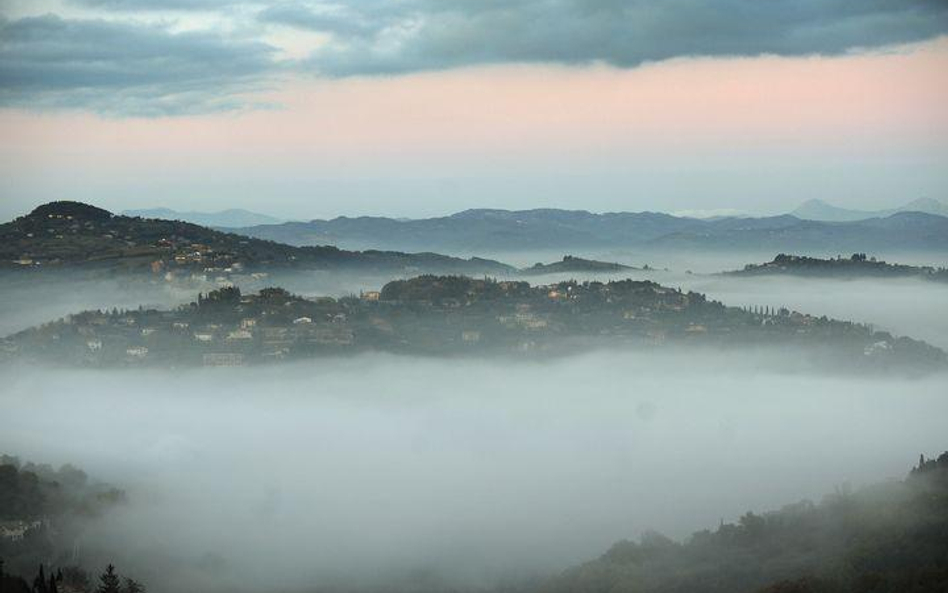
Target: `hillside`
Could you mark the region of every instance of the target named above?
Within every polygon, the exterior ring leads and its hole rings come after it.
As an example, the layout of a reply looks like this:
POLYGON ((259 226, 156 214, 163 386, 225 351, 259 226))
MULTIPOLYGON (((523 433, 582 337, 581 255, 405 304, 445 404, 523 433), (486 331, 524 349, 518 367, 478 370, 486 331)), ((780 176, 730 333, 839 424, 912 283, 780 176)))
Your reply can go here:
POLYGON ((746 513, 737 523, 723 523, 716 529, 699 531, 681 544, 652 531, 637 541, 619 541, 599 558, 572 569, 537 589, 543 593, 668 593, 673 592, 712 593, 936 593, 948 590, 948 452, 933 460, 922 459, 903 481, 878 484, 855 492, 843 488, 817 504, 805 500, 765 514, 746 513))
MULTIPOLYGON (((53 561, 60 565, 69 559, 76 539, 80 537, 91 521, 123 505, 128 500, 125 491, 103 482, 91 480, 85 472, 68 464, 57 469, 45 464, 21 463, 19 458, 0 453, 0 564, 0 575, 5 571, 29 575, 39 564, 53 561)), ((7 591, 0 586, 0 593, 7 591)))
POLYGON ((526 282, 429 275, 389 282, 379 291, 367 292, 357 297, 305 299, 277 287, 246 295, 235 286, 200 295, 197 301, 171 310, 87 311, 10 336, 0 342, 0 357, 15 361, 41 361, 80 366, 229 366, 375 351, 432 356, 500 355, 551 356, 589 352, 599 348, 660 348, 678 346, 797 348, 801 356, 781 357, 780 368, 807 368, 812 365, 831 371, 936 371, 948 368, 948 356, 939 349, 919 341, 878 332, 867 326, 782 309, 728 307, 697 293, 668 288, 650 281, 568 282, 531 286, 526 282))
POLYGON ((835 222, 854 221, 875 218, 887 217, 900 212, 919 212, 941 216, 948 216, 948 205, 934 199, 926 198, 920 198, 897 208, 871 211, 842 208, 818 199, 807 200, 790 214, 802 219, 835 222))
POLYGON ((498 262, 474 258, 466 260, 429 253, 413 254, 377 251, 352 252, 329 246, 296 247, 214 230, 186 222, 115 215, 105 210, 77 202, 54 202, 39 207, 30 213, 0 226, 0 269, 97 269, 115 272, 172 273, 197 273, 238 270, 249 272, 282 269, 320 269, 329 270, 443 272, 476 274, 487 273, 500 274, 512 269, 498 262))
POLYGON ((242 234, 297 245, 331 244, 348 249, 385 249, 412 250, 427 249, 449 253, 545 250, 575 250, 599 248, 625 248, 673 250, 740 250, 764 248, 779 251, 840 251, 921 250, 948 251, 948 217, 914 212, 898 213, 887 217, 851 222, 824 222, 801 219, 791 215, 757 218, 696 219, 649 212, 632 213, 624 212, 598 214, 582 211, 547 209, 517 211, 477 209, 438 218, 403 220, 380 217, 340 218, 249 227, 238 230, 242 234))
POLYGON ((530 267, 521 269, 520 273, 526 275, 537 275, 563 273, 595 273, 616 272, 634 269, 633 267, 611 262, 607 262, 585 259, 569 255, 565 255, 561 261, 553 262, 548 264, 538 263, 530 267))
POLYGON ((915 266, 889 263, 863 254, 854 254, 848 258, 839 257, 831 259, 826 259, 784 254, 778 254, 772 261, 760 264, 748 264, 743 269, 725 273, 730 275, 742 276, 787 275, 830 278, 915 278, 943 282, 948 282, 948 269, 925 266, 915 266))
POLYGON ((837 223, 801 220, 788 215, 771 220, 778 223, 759 226, 752 223, 757 219, 731 219, 719 222, 701 231, 687 231, 670 234, 652 242, 650 246, 668 249, 729 251, 751 249, 789 252, 814 251, 845 253, 879 251, 922 251, 948 252, 948 218, 924 213, 906 212, 882 218, 837 223))

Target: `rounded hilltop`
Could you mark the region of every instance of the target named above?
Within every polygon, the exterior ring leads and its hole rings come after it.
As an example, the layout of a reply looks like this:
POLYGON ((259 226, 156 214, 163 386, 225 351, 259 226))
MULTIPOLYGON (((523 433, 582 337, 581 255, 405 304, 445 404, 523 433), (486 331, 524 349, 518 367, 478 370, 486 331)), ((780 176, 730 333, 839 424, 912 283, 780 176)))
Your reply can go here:
POLYGON ((70 217, 74 219, 87 220, 108 220, 113 216, 112 213, 104 209, 80 202, 72 201, 53 201, 37 207, 27 216, 31 218, 59 218, 70 217))

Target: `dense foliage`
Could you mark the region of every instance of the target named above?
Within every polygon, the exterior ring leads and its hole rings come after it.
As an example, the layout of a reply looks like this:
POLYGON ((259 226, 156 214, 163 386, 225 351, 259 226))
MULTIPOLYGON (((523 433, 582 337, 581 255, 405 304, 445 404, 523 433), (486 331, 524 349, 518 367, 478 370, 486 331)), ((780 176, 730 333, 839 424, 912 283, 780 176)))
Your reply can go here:
POLYGON ((31 584, 23 577, 5 573, 2 560, 0 560, 0 593, 146 593, 145 586, 131 578, 120 576, 113 565, 109 564, 105 570, 97 577, 95 585, 86 572, 79 567, 71 566, 51 572, 48 576, 44 566, 40 566, 31 584))
POLYGON ((70 465, 55 469, 50 466, 27 463, 23 464, 15 457, 0 455, 0 558, 5 559, 8 572, 23 574, 32 571, 41 563, 53 561, 61 565, 69 563, 73 545, 87 523, 126 499, 125 492, 107 484, 94 482, 81 470, 70 465))
POLYGON ((69 513, 93 515, 105 507, 123 501, 125 493, 108 485, 91 483, 84 471, 67 464, 56 470, 50 466, 29 463, 21 464, 17 458, 0 454, 0 520, 29 520, 69 513))
POLYGON ((718 529, 698 532, 682 544, 655 533, 646 534, 638 541, 620 541, 597 559, 564 573, 541 588, 543 593, 752 593, 931 593, 948 591, 948 452, 933 460, 922 460, 904 481, 884 483, 853 492, 843 488, 816 505, 806 500, 766 514, 747 513, 735 524, 722 524, 718 529))

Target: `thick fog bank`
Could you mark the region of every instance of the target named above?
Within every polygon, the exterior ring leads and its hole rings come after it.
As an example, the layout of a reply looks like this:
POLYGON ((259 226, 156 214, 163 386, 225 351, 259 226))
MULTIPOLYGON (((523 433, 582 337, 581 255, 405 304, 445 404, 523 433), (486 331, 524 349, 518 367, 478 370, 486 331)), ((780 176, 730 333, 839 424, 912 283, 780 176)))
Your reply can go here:
POLYGON ((600 353, 542 363, 457 362, 376 355, 285 366, 184 371, 54 371, 33 367, 7 368, 0 390, 0 451, 55 464, 70 462, 129 491, 129 504, 111 513, 86 535, 82 550, 104 550, 129 573, 138 575, 154 591, 289 590, 331 583, 370 585, 397 580, 474 585, 553 572, 602 553, 613 542, 652 528, 678 538, 751 510, 764 510, 807 497, 816 499, 848 480, 855 485, 903 475, 920 454, 945 450, 944 418, 948 415, 948 375, 917 380, 836 378, 759 372, 776 354, 744 352, 699 356, 668 352, 654 354, 600 353))

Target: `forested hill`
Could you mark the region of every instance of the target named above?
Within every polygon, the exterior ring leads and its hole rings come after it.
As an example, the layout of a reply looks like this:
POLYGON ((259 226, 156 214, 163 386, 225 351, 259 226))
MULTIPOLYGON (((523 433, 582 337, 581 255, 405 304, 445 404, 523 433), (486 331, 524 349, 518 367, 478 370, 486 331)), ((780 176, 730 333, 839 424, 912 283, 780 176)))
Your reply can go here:
POLYGON ((787 275, 832 278, 916 278, 941 282, 948 282, 948 269, 929 266, 916 266, 890 263, 868 256, 864 253, 857 253, 845 258, 841 257, 827 259, 787 254, 778 254, 772 261, 760 264, 748 264, 741 270, 725 273, 730 275, 741 276, 787 275))
MULTIPOLYGON (((110 485, 90 479, 85 472, 71 465, 65 465, 57 469, 45 464, 23 463, 16 457, 0 454, 0 560, 3 569, 9 573, 23 575, 33 574, 41 563, 51 563, 64 568, 71 560, 74 544, 89 524, 115 507, 126 503, 126 492, 110 485)), ((20 591, 15 586, 19 579, 11 579, 6 584, 0 576, 0 584, 10 587, 10 591, 20 591)), ((66 576, 78 576, 81 571, 67 571, 66 576)), ((49 589, 32 589, 33 593, 49 589)))
POLYGON ((86 366, 186 365, 226 366, 373 351, 434 356, 513 354, 533 356, 562 355, 602 348, 662 348, 675 345, 745 348, 791 348, 801 356, 780 355, 781 369, 812 365, 830 370, 941 372, 948 367, 947 353, 926 343, 873 330, 868 326, 781 309, 728 307, 701 294, 662 286, 650 281, 570 282, 533 286, 526 282, 429 275, 387 283, 382 289, 342 298, 305 299, 276 287, 245 295, 236 287, 219 289, 174 310, 87 311, 0 339, 0 358, 86 366))
POLYGON ((633 267, 611 262, 607 262, 585 259, 569 255, 565 255, 562 260, 547 264, 539 263, 527 268, 523 268, 520 272, 525 275, 538 275, 560 273, 593 273, 616 272, 635 269, 633 267))
POLYGON ((283 269, 311 269, 373 271, 401 271, 480 274, 503 274, 513 269, 499 262, 477 258, 463 259, 428 253, 413 254, 382 251, 347 251, 330 246, 297 247, 215 230, 186 222, 115 215, 103 209, 82 203, 65 201, 48 203, 19 218, 0 226, 0 269, 94 269, 161 274, 174 273, 201 273, 227 270, 268 271, 283 269))
POLYGON ((746 513, 737 523, 722 524, 716 529, 697 532, 684 542, 677 542, 657 533, 648 533, 636 541, 619 541, 599 558, 563 573, 538 589, 538 593, 941 593, 948 591, 948 452, 933 460, 922 459, 904 480, 879 484, 853 492, 844 487, 817 504, 805 500, 765 514, 746 513))

